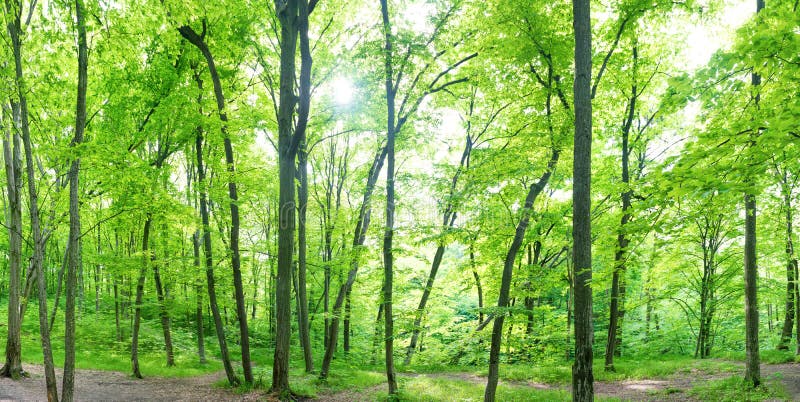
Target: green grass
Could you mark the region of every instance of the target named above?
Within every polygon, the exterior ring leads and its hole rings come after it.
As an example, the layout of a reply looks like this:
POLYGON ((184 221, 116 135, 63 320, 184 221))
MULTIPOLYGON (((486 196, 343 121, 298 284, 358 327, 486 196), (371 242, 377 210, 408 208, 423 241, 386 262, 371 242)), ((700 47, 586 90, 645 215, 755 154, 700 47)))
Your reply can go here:
MULTIPOLYGON (((759 352, 761 364, 770 364, 791 363, 799 361, 800 356, 795 355, 794 350, 795 350, 794 345, 790 345, 789 350, 780 351, 773 349, 764 349, 759 352)), ((719 354, 719 357, 739 361, 744 361, 746 357, 745 352, 726 352, 719 354)))
POLYGON ((785 390, 777 377, 767 379, 761 386, 754 388, 747 384, 742 377, 734 376, 725 379, 708 381, 704 384, 696 386, 689 391, 689 395, 704 401, 735 402, 752 401, 781 400, 786 400, 787 396, 785 390))
MULTIPOLYGON (((616 358, 615 363, 616 372, 605 372, 602 359, 595 359, 594 372, 596 381, 616 381, 636 379, 662 379, 675 374, 688 373, 695 371, 707 373, 734 372, 738 367, 734 362, 717 359, 709 359, 699 360, 686 356, 661 356, 657 358, 649 357, 636 357, 616 358)), ((500 377, 509 380, 526 381, 549 384, 569 384, 571 380, 571 363, 562 361, 552 362, 545 361, 540 363, 526 364, 502 364, 500 368, 500 377)), ((486 368, 482 367, 464 371, 486 376, 486 368)))

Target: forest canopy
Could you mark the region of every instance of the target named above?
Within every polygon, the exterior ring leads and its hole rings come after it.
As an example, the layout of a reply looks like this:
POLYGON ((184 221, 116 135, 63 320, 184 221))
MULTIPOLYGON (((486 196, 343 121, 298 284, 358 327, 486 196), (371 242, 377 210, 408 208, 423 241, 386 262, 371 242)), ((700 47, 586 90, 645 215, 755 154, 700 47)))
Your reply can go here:
POLYGON ((800 15, 797 1, 639 0, 588 1, 454 0, 97 1, 5 0, 0 66, 0 121, 3 149, 0 309, 6 313, 3 377, 24 377, 22 362, 43 365, 48 400, 73 400, 75 367, 90 368, 99 354, 135 377, 176 374, 184 366, 223 369, 227 385, 268 389, 280 399, 305 396, 297 370, 328 386, 342 380, 337 374, 363 364, 381 372, 391 398, 407 398, 399 373, 480 366, 484 400, 513 399, 497 382, 520 367, 558 367, 572 382, 572 400, 594 400, 593 381, 628 369, 629 361, 715 357, 744 361, 744 385, 761 385, 760 354, 793 360, 800 351, 800 276, 793 244, 800 173, 800 15), (64 366, 62 386, 56 384, 55 364, 64 366))

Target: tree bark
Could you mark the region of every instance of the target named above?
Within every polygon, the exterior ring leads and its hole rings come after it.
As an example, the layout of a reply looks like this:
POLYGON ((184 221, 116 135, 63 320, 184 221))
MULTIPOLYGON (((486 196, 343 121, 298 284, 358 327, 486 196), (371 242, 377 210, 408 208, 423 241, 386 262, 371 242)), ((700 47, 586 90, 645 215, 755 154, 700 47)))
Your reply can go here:
POLYGON ((314 365, 310 340, 309 329, 309 317, 306 280, 307 264, 306 258, 307 250, 306 220, 308 201, 308 173, 306 143, 301 143, 298 152, 298 175, 299 183, 297 188, 299 205, 297 210, 298 214, 298 284, 297 288, 298 306, 298 330, 303 353, 306 373, 314 371, 314 365))
MULTIPOLYGON (((242 279, 239 240, 240 219, 239 215, 237 186, 234 178, 236 172, 232 144, 227 128, 228 119, 225 107, 225 100, 220 79, 213 56, 205 41, 203 36, 199 35, 189 26, 183 26, 178 29, 182 36, 200 50, 206 61, 212 81, 219 119, 222 123, 220 128, 223 140, 225 159, 228 175, 228 193, 230 200, 231 225, 229 246, 231 251, 231 258, 237 318, 240 331, 241 354, 244 378, 246 383, 253 383, 253 378, 249 344, 249 334, 242 279)), ((205 19, 202 24, 205 28, 205 19)))
POLYGON ((470 243, 469 252, 470 264, 475 281, 477 289, 478 303, 478 320, 479 326, 484 320, 484 315, 483 308, 484 310, 483 291, 480 278, 475 265, 475 257, 473 245, 474 244, 470 243))
MULTIPOLYGON (((80 240, 79 181, 80 158, 76 156, 72 163, 68 174, 69 182, 69 247, 70 247, 66 286, 64 366, 62 388, 62 402, 72 402, 74 395, 75 337, 75 294, 77 290, 77 275, 80 268, 80 240)), ((75 0, 78 53, 78 78, 76 112, 75 135, 69 147, 74 148, 82 143, 87 118, 86 107, 88 52, 86 33, 85 12, 83 0, 75 0)))
POLYGON ((143 300, 143 296, 146 274, 151 260, 149 252, 149 238, 151 225, 152 221, 149 215, 144 224, 142 242, 143 264, 139 271, 136 289, 134 319, 132 334, 131 351, 132 373, 136 378, 143 378, 140 369, 138 355, 139 337, 141 317, 141 308, 143 300))
MULTIPOLYGON (((196 291, 196 326, 198 359, 200 364, 206 364, 205 347, 204 327, 203 310, 203 303, 202 294, 203 288, 202 281, 198 278, 195 285, 196 291)), ((200 257, 200 232, 196 230, 192 237, 193 249, 193 259, 195 269, 199 272, 201 268, 200 257)))
MULTIPOLYGON (((9 279, 8 284, 7 333, 5 352, 5 364, 0 370, 0 376, 19 379, 25 375, 21 365, 21 324, 22 320, 21 311, 21 282, 22 270, 21 265, 22 243, 22 207, 21 202, 22 180, 19 127, 13 127, 21 125, 20 110, 19 104, 13 104, 11 127, 7 127, 4 131, 3 146, 4 164, 7 182, 6 186, 8 204, 7 211, 9 243, 8 275, 9 279)), ((9 25, 9 31, 15 31, 14 25, 9 25)), ((11 35, 19 35, 16 31, 11 35)))
POLYGON ((155 260, 155 254, 152 255, 154 281, 159 305, 160 319, 164 338, 167 368, 175 365, 171 333, 171 329, 169 313, 167 307, 158 264, 155 260))
MULTIPOLYGON (((497 383, 499 378, 499 359, 502 337, 502 332, 505 314, 502 310, 509 306, 509 296, 513 270, 517 255, 525 236, 534 202, 546 186, 560 157, 560 150, 553 145, 552 153, 545 170, 537 181, 530 185, 524 204, 519 222, 516 227, 513 239, 505 258, 497 307, 501 311, 494 319, 489 360, 489 367, 487 383, 484 395, 484 401, 490 402, 495 400, 497 383)), ((549 113, 549 101, 548 103, 548 115, 549 113)))
POLYGON ((786 231, 786 272, 787 280, 786 293, 785 314, 780 343, 776 346, 778 350, 788 350, 788 345, 791 341, 794 327, 795 309, 795 289, 796 283, 794 274, 797 264, 797 260, 794 255, 793 242, 793 214, 791 200, 792 189, 790 188, 786 171, 784 170, 781 184, 784 200, 786 231))
MULTIPOLYGON (((206 184, 206 170, 203 158, 203 130, 199 126, 196 130, 195 146, 197 177, 197 187, 200 200, 200 211, 203 233, 203 249, 205 257, 205 266, 209 304, 212 314, 221 355, 223 365, 229 385, 237 385, 239 381, 233 370, 230 359, 223 324, 216 297, 211 235, 211 231, 209 222, 208 199, 206 184)), ((196 71, 195 78, 198 88, 202 94, 202 80, 196 71)))
POLYGON ((47 321, 47 279, 44 273, 44 248, 47 240, 42 231, 39 219, 39 194, 36 188, 36 172, 33 165, 33 147, 31 143, 30 126, 28 120, 28 101, 22 65, 22 44, 20 39, 22 6, 16 2, 12 11, 11 2, 6 2, 6 11, 13 16, 13 21, 7 25, 14 55, 15 81, 20 111, 20 124, 22 131, 22 142, 25 149, 25 171, 27 178, 29 211, 31 222, 31 233, 33 237, 33 257, 31 261, 31 266, 36 276, 39 306, 39 332, 44 360, 45 385, 47 390, 47 401, 53 402, 58 400, 58 394, 52 348, 50 341, 50 328, 47 321))
POLYGON ((630 154, 629 135, 635 116, 638 94, 636 77, 638 69, 638 50, 635 43, 632 50, 633 60, 631 93, 628 103, 627 114, 621 132, 622 136, 621 151, 621 178, 625 190, 621 193, 622 213, 617 241, 617 247, 614 258, 614 268, 612 276, 612 280, 609 323, 605 356, 605 371, 615 372, 614 360, 621 331, 620 321, 624 313, 624 284, 627 265, 629 239, 626 232, 626 227, 631 218, 631 205, 632 191, 630 187, 629 158, 630 154))
POLYGON ((393 85, 393 35, 391 29, 387 0, 380 0, 385 40, 384 54, 385 58, 385 86, 387 98, 387 168, 386 191, 386 217, 383 244, 384 275, 383 294, 384 318, 384 338, 385 366, 387 378, 388 390, 390 397, 396 394, 398 389, 393 357, 394 349, 393 293, 393 245, 395 196, 395 98, 396 90, 393 85))
POLYGON ((592 401, 594 397, 592 365, 593 357, 592 347, 593 341, 592 302, 591 284, 592 272, 591 233, 591 153, 592 131, 591 79, 592 61, 590 5, 589 0, 573 0, 573 26, 575 37, 575 71, 574 92, 575 132, 573 164, 573 226, 572 230, 573 246, 575 339, 576 350, 572 381, 573 401, 578 402, 592 401))
MULTIPOLYGON (((745 338, 746 360, 745 381, 754 387, 759 386, 761 382, 760 369, 759 343, 758 339, 759 317, 757 298, 757 275, 756 236, 756 198, 753 190, 749 189, 744 194, 745 216, 744 276, 745 310, 745 338)), ((759 74, 753 72, 751 83, 754 90, 758 91, 762 79, 759 74)), ((764 7, 764 0, 756 0, 757 7, 756 11, 757 15, 764 7)), ((760 96, 757 92, 753 101, 757 109, 760 96)), ((754 184, 752 179, 747 178, 748 184, 754 184)))

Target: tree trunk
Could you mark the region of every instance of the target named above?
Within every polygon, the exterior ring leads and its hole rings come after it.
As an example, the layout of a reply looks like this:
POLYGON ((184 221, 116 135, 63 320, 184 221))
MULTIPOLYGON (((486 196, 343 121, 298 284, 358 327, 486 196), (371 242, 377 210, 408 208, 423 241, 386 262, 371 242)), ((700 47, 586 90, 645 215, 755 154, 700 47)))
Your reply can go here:
POLYGON ((484 310, 483 291, 479 275, 475 265, 475 257, 473 245, 474 240, 469 246, 469 252, 470 264, 475 281, 477 289, 478 303, 478 324, 480 325, 484 320, 484 315, 483 308, 484 310))
MULTIPOLYGON (((198 278, 195 285, 196 291, 196 328, 197 336, 198 358, 201 365, 206 363, 204 334, 203 303, 202 294, 203 288, 202 281, 198 278)), ((199 272, 201 268, 200 255, 200 232, 196 230, 192 237, 193 249, 193 260, 195 269, 199 272)))
POLYGON ((784 203, 786 223, 786 272, 787 280, 786 293, 785 314, 780 343, 777 348, 779 350, 788 350, 788 345, 792 338, 795 314, 795 288, 796 284, 794 275, 797 262, 794 256, 793 243, 793 214, 791 202, 791 188, 789 187, 788 178, 784 170, 782 181, 782 190, 784 198, 784 203))
POLYGON ((758 335, 759 319, 758 315, 757 290, 756 239, 756 203, 755 196, 749 193, 744 196, 745 206, 745 240, 744 265, 745 291, 746 361, 745 381, 755 387, 760 385, 760 366, 758 335))
MULTIPOLYGON (((758 275, 756 249, 756 198, 753 190, 747 189, 744 196, 745 215, 744 277, 745 309, 745 338, 746 360, 745 381, 754 387, 760 386, 761 381, 758 333, 759 325, 759 316, 757 298, 757 279, 758 275)), ((753 72, 751 81, 753 88, 757 91, 761 81, 761 76, 753 72)), ((758 14, 764 7, 764 0, 756 0, 757 6, 756 13, 758 14)), ((754 100, 755 107, 758 108, 760 96, 757 92, 754 100)), ((753 180, 748 178, 748 184, 753 185, 753 180)))
MULTIPOLYGON (((74 394, 75 337, 75 293, 77 289, 77 275, 80 268, 80 241, 79 184, 80 158, 76 156, 71 165, 68 175, 70 188, 69 193, 69 247, 70 247, 66 286, 64 367, 62 389, 62 402, 72 402, 74 394)), ((78 53, 78 78, 75 131, 70 147, 74 148, 81 144, 86 124, 86 105, 88 52, 83 0, 75 0, 78 53)))
MULTIPOLYGON (((560 150, 554 147, 550 159, 545 170, 537 181, 530 185, 524 204, 521 216, 515 230, 515 234, 504 261, 501 283, 497 306, 500 311, 494 319, 489 360, 489 367, 487 383, 484 396, 484 401, 489 402, 495 400, 497 383, 499 378, 499 359, 502 337, 502 331, 505 315, 504 309, 508 307, 511 282, 514 265, 518 252, 522 245, 529 221, 534 202, 546 186, 560 157, 560 150)), ((548 114, 550 113, 548 101, 548 114)))
POLYGON ((143 264, 139 271, 136 289, 134 320, 132 334, 131 351, 132 373, 137 378, 143 378, 140 370, 138 356, 139 337, 141 317, 141 308, 143 300, 143 294, 147 270, 151 260, 149 250, 149 238, 151 225, 152 221, 149 215, 144 224, 142 242, 143 264))
POLYGON ((367 181, 354 233, 353 248, 353 255, 350 262, 351 266, 346 280, 339 290, 333 308, 333 314, 330 324, 330 335, 325 346, 325 353, 320 374, 321 379, 327 378, 331 362, 336 348, 340 315, 346 295, 350 292, 358 271, 360 255, 365 241, 370 222, 371 212, 371 201, 374 190, 385 159, 387 155, 387 147, 382 147, 376 154, 367 176, 367 181))
POLYGON ((308 0, 287 0, 276 12, 281 26, 280 41, 280 77, 279 102, 277 119, 279 131, 278 151, 279 155, 279 223, 278 270, 276 286, 276 341, 273 364, 273 379, 271 392, 285 398, 290 392, 288 377, 289 366, 292 268, 295 221, 295 195, 294 191, 295 163, 298 148, 305 140, 305 130, 307 122, 310 93, 311 56, 308 41, 308 0), (299 98, 295 94, 294 87, 296 76, 296 59, 298 36, 300 36, 301 58, 301 67, 299 89, 299 98), (298 105, 298 113, 296 127, 294 118, 296 105, 298 105))
MULTIPOLYGON (((230 359, 223 325, 216 297, 211 235, 211 231, 209 222, 208 199, 206 184, 206 171, 203 159, 203 131, 199 126, 196 131, 195 145, 197 177, 197 185, 200 201, 200 211, 203 233, 203 249, 205 257, 205 267, 210 310, 211 310, 220 349, 220 353, 223 365, 229 385, 234 386, 239 382, 233 370, 230 359)), ((202 80, 196 71, 195 78, 198 88, 202 94, 202 80)))
POLYGON ((309 323, 309 319, 306 278, 307 264, 306 258, 307 250, 306 227, 306 215, 308 203, 308 173, 306 143, 301 143, 298 152, 298 174, 299 184, 297 189, 298 193, 298 282, 297 286, 298 308, 298 330, 303 353, 306 373, 314 371, 314 366, 309 332, 310 328, 309 323))
POLYGON ((393 35, 391 29, 387 0, 380 0, 383 25, 383 32, 385 36, 385 86, 387 98, 387 168, 386 191, 386 217, 383 244, 384 280, 383 288, 385 364, 387 378, 388 390, 390 397, 396 394, 398 390, 393 358, 394 348, 393 293, 393 249, 395 194, 395 99, 396 89, 393 85, 394 74, 393 69, 393 35))
POLYGON ((349 290, 346 295, 344 314, 343 333, 343 349, 346 354, 350 352, 350 346, 351 318, 351 293, 349 290))
POLYGON ((609 323, 605 356, 605 371, 615 372, 614 358, 621 331, 620 321, 624 311, 624 286, 629 240, 626 226, 631 218, 631 205, 632 191, 630 187, 629 161, 630 157, 629 135, 635 116, 638 93, 637 85, 638 57, 638 50, 635 44, 632 51, 633 59, 633 65, 631 93, 628 103, 627 114, 622 128, 621 161, 621 178, 625 190, 621 193, 622 213, 617 240, 617 248, 614 258, 614 267, 612 280, 609 323))
POLYGON ((594 397, 592 365, 593 357, 592 347, 593 341, 592 302, 591 284, 592 272, 591 237, 591 153, 592 131, 591 80, 592 59, 590 5, 589 0, 573 0, 573 25, 575 36, 575 63, 574 102, 575 121, 573 177, 573 226, 572 231, 573 245, 575 340, 576 349, 572 381, 573 401, 578 402, 592 401, 594 397))
POLYGON ((207 63, 212 81, 219 118, 222 124, 220 129, 223 137, 225 159, 228 175, 228 190, 231 221, 230 240, 229 245, 231 252, 231 259, 236 305, 236 310, 240 333, 241 354, 244 378, 246 383, 253 383, 253 378, 249 346, 249 334, 242 281, 239 242, 240 219, 239 215, 237 186, 234 179, 236 170, 234 162, 234 158, 230 136, 227 130, 228 117, 225 108, 225 100, 219 75, 217 71, 214 59, 203 37, 197 34, 188 26, 183 26, 178 29, 181 35, 200 50, 207 63))
POLYGON ((155 255, 152 256, 153 264, 153 272, 155 285, 157 294, 157 298, 159 305, 160 318, 165 345, 165 350, 167 362, 167 367, 171 367, 175 365, 171 333, 171 329, 169 313, 167 307, 158 265, 155 261, 155 255))
MULTIPOLYGON (((19 104, 13 104, 12 127, 6 127, 4 131, 3 146, 4 161, 7 183, 8 206, 7 210, 9 245, 8 273, 9 277, 8 286, 7 333, 5 353, 5 364, 0 370, 0 376, 19 379, 25 375, 21 365, 21 297, 22 287, 21 282, 22 270, 21 265, 22 243, 22 207, 21 203, 22 175, 19 131, 17 126, 21 125, 19 104)), ((9 25, 9 30, 14 31, 13 25, 9 25)), ((11 35, 19 35, 16 31, 11 35)))

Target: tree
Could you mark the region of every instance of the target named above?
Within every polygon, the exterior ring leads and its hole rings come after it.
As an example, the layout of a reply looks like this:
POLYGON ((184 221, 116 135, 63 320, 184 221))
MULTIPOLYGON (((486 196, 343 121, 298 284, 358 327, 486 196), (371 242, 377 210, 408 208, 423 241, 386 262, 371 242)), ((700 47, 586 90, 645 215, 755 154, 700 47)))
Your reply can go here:
MULTIPOLYGON (((746 189, 744 194, 745 214, 745 235, 744 258, 744 277, 746 336, 745 346, 746 352, 746 362, 745 381, 756 387, 760 384, 760 365, 758 336, 759 326, 759 318, 757 298, 757 278, 758 274, 756 250, 756 196, 751 189, 746 189)), ((753 72, 751 83, 755 91, 754 104, 757 110, 759 98, 758 94, 761 77, 757 72, 753 72)), ((764 8, 764 0, 756 0, 756 14, 764 8)), ((746 182, 752 182, 752 177, 746 177, 746 182)))
MULTIPOLYGON (((0 375, 14 379, 19 379, 25 375, 21 365, 21 305, 20 298, 22 290, 21 280, 22 228, 22 211, 21 200, 22 180, 20 148, 20 138, 17 127, 8 128, 6 125, 3 141, 4 164, 6 176, 6 188, 8 204, 7 208, 9 244, 9 268, 7 334, 5 352, 5 363, 0 370, 0 375)), ((13 112, 12 124, 16 126, 19 120, 20 110, 19 104, 15 102, 12 106, 13 112)), ((7 107, 3 107, 4 121, 7 117, 7 107)))
MULTIPOLYGON (((58 400, 49 328, 47 324, 47 297, 46 278, 43 268, 44 250, 47 239, 42 232, 39 217, 38 197, 30 132, 27 93, 23 70, 22 45, 21 37, 23 8, 21 2, 6 1, 6 13, 11 16, 11 20, 7 25, 8 32, 11 39, 15 68, 14 82, 18 100, 19 120, 19 128, 24 146, 31 227, 34 248, 30 268, 36 276, 38 295, 40 338, 42 346, 48 402, 53 402, 58 400)), ((21 173, 18 163, 10 173, 6 165, 6 175, 14 178, 14 187, 18 189, 21 184, 21 173)), ((29 24, 35 3, 31 3, 25 23, 29 24)), ((10 300, 13 293, 9 287, 9 306, 16 305, 10 300)), ((6 136, 4 138, 4 151, 8 148, 6 136)), ((14 355, 7 350, 6 354, 7 360, 14 355)), ((4 152, 5 160, 9 161, 9 155, 4 152)), ((14 245, 10 244, 13 258, 14 245)), ((18 151, 18 142, 14 147, 14 151, 18 151)), ((13 315, 9 310, 9 321, 13 315)), ((9 177, 8 188, 12 187, 9 177)), ((13 338, 9 333, 8 341, 13 338)), ((11 330, 11 322, 8 329, 11 330)))
POLYGON ((592 348, 593 329, 592 318, 592 292, 591 288, 592 268, 591 239, 591 152, 592 130, 591 78, 592 60, 590 6, 589 0, 573 0, 573 26, 575 37, 575 70, 574 93, 575 132, 573 164, 573 230, 573 249, 575 329, 575 358, 572 374, 573 401, 579 402, 592 401, 594 397, 592 366, 593 355, 592 348))
MULTIPOLYGON (((202 237, 207 285, 209 300, 209 306, 212 312, 216 332, 221 356, 229 385, 235 385, 238 381, 231 364, 222 319, 217 302, 214 272, 212 239, 209 215, 206 170, 203 155, 203 140, 204 130, 200 125, 196 129, 195 144, 195 150, 197 177, 197 183, 196 187, 199 194, 199 202, 202 227, 202 237)), ((194 77, 199 91, 198 100, 202 100, 202 79, 195 65, 194 72, 194 77)))
POLYGON ((393 355, 394 347, 393 289, 393 244, 395 201, 395 120, 396 116, 395 109, 395 100, 396 90, 393 84, 394 79, 393 64, 393 37, 388 8, 388 0, 380 0, 383 25, 383 30, 385 37, 385 81, 387 101, 387 144, 386 215, 385 229, 383 243, 384 276, 383 281, 383 301, 384 321, 385 363, 389 396, 397 393, 397 382, 394 365, 393 355))
MULTIPOLYGON (((79 267, 81 263, 80 248, 81 227, 80 222, 79 197, 79 183, 80 157, 74 155, 68 175, 69 185, 69 232, 68 245, 69 249, 66 287, 65 326, 65 346, 64 369, 62 389, 62 401, 71 402, 74 396, 75 339, 75 297, 78 285, 77 280, 79 267)), ((75 0, 75 8, 77 25, 78 61, 78 80, 75 127, 75 133, 70 146, 74 148, 81 144, 86 125, 87 114, 86 109, 86 98, 88 75, 87 71, 88 63, 88 50, 86 36, 85 8, 82 0, 75 0)))
MULTIPOLYGON (((317 0, 289 0, 275 3, 275 11, 281 25, 280 42, 280 102, 277 112, 279 131, 278 151, 279 157, 279 226, 278 269, 276 289, 276 318, 277 322, 276 341, 273 364, 273 375, 272 392, 283 398, 290 392, 288 380, 290 329, 290 301, 295 223, 295 192, 296 160, 299 147, 305 143, 310 101, 312 59, 311 55, 308 35, 309 15, 317 4, 317 0), (296 78, 296 55, 299 35, 301 58, 299 82, 299 96, 295 95, 294 86, 296 78), (297 106, 297 115, 295 121, 295 106, 297 106)), ((306 348, 306 353, 310 353, 310 348, 306 348)))
MULTIPOLYGON (((191 26, 185 25, 178 28, 179 33, 199 50, 205 58, 212 81, 219 119, 222 124, 220 129, 223 136, 225 159, 229 176, 228 183, 228 195, 230 199, 229 205, 231 220, 230 241, 231 259, 236 305, 237 319, 239 324, 243 372, 246 383, 253 383, 253 378, 249 344, 249 333, 242 280, 239 244, 239 235, 240 223, 237 186, 234 177, 236 171, 232 144, 227 126, 228 120, 226 109, 226 104, 221 82, 213 56, 204 38, 206 22, 204 18, 202 22, 204 28, 202 35, 198 35, 191 26)), ((231 375, 229 374, 229 383, 231 375)))

